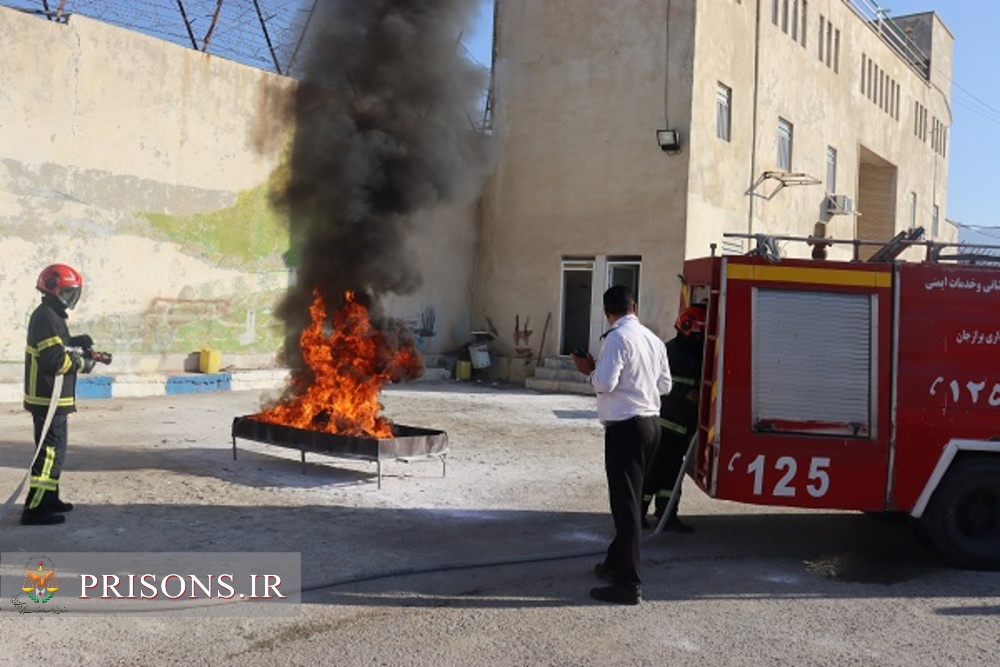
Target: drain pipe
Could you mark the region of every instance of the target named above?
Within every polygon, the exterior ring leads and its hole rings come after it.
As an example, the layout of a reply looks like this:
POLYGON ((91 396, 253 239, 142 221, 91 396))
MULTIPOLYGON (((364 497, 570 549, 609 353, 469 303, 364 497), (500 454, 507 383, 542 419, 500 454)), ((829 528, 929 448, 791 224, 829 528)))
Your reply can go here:
POLYGON ((750 173, 748 196, 749 196, 747 227, 747 234, 752 237, 754 230, 755 201, 756 197, 754 189, 757 160, 758 108, 759 73, 760 63, 760 34, 761 0, 756 0, 755 24, 754 29, 754 69, 753 80, 752 113, 750 173))

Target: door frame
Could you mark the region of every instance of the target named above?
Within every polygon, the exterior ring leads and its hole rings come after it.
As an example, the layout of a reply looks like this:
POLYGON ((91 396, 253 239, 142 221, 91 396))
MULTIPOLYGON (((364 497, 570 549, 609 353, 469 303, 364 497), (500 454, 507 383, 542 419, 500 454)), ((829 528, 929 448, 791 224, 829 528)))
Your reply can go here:
POLYGON ((565 292, 566 284, 565 275, 567 271, 589 271, 591 275, 591 323, 587 343, 588 349, 592 347, 591 342, 594 338, 593 316, 595 284, 593 278, 595 274, 597 262, 594 257, 562 257, 560 261, 560 273, 559 288, 560 292, 558 313, 559 317, 557 335, 557 356, 569 356, 562 353, 562 346, 566 324, 565 320, 566 296, 565 292))

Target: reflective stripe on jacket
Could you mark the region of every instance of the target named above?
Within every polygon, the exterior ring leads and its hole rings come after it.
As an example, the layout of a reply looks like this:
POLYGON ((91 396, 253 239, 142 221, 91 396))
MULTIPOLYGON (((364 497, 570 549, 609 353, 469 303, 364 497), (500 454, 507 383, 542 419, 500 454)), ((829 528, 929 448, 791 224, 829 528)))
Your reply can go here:
POLYGON ((75 412, 76 371, 71 357, 64 348, 70 337, 64 310, 51 302, 52 297, 46 295, 39 306, 34 310, 29 320, 25 358, 24 407, 30 411, 47 410, 51 399, 55 375, 64 375, 64 382, 58 402, 57 415, 75 412))

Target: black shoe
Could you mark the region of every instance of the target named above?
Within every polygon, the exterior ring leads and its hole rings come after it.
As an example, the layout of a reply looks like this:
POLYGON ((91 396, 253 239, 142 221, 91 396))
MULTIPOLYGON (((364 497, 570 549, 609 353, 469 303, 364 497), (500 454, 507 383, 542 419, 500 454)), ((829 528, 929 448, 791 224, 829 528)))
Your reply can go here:
MULTIPOLYGON (((676 513, 669 518, 664 526, 664 531, 668 531, 689 534, 695 531, 693 527, 680 520, 676 513)), ((662 512, 657 514, 655 518, 656 526, 658 526, 662 518, 662 512)))
POLYGON ((641 588, 637 585, 608 585, 610 586, 592 588, 590 592, 590 597, 596 600, 617 604, 632 605, 638 605, 641 600, 641 588))
POLYGON ((63 513, 71 511, 75 506, 71 503, 63 502, 57 497, 49 503, 48 507, 49 511, 56 513, 63 513))
POLYGON ((667 521, 664 527, 664 531, 669 531, 689 534, 695 531, 694 527, 681 521, 677 515, 672 515, 667 521))
POLYGON ((600 562, 595 565, 593 570, 595 575, 599 578, 609 583, 615 584, 617 580, 611 569, 606 566, 603 562, 600 562))
POLYGON ((55 513, 46 509, 25 509, 22 513, 20 521, 21 525, 53 525, 62 523, 66 520, 63 515, 55 513))

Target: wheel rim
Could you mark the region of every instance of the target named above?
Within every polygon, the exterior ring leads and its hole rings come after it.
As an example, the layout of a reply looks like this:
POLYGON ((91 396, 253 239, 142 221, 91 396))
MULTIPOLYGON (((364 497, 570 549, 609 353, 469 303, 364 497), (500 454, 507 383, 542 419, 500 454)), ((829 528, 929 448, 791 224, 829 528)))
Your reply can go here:
POLYGON ((993 488, 978 488, 965 495, 958 504, 956 508, 956 517, 957 525, 963 535, 971 539, 982 540, 997 539, 1000 535, 1000 523, 998 519, 1000 500, 993 488))

